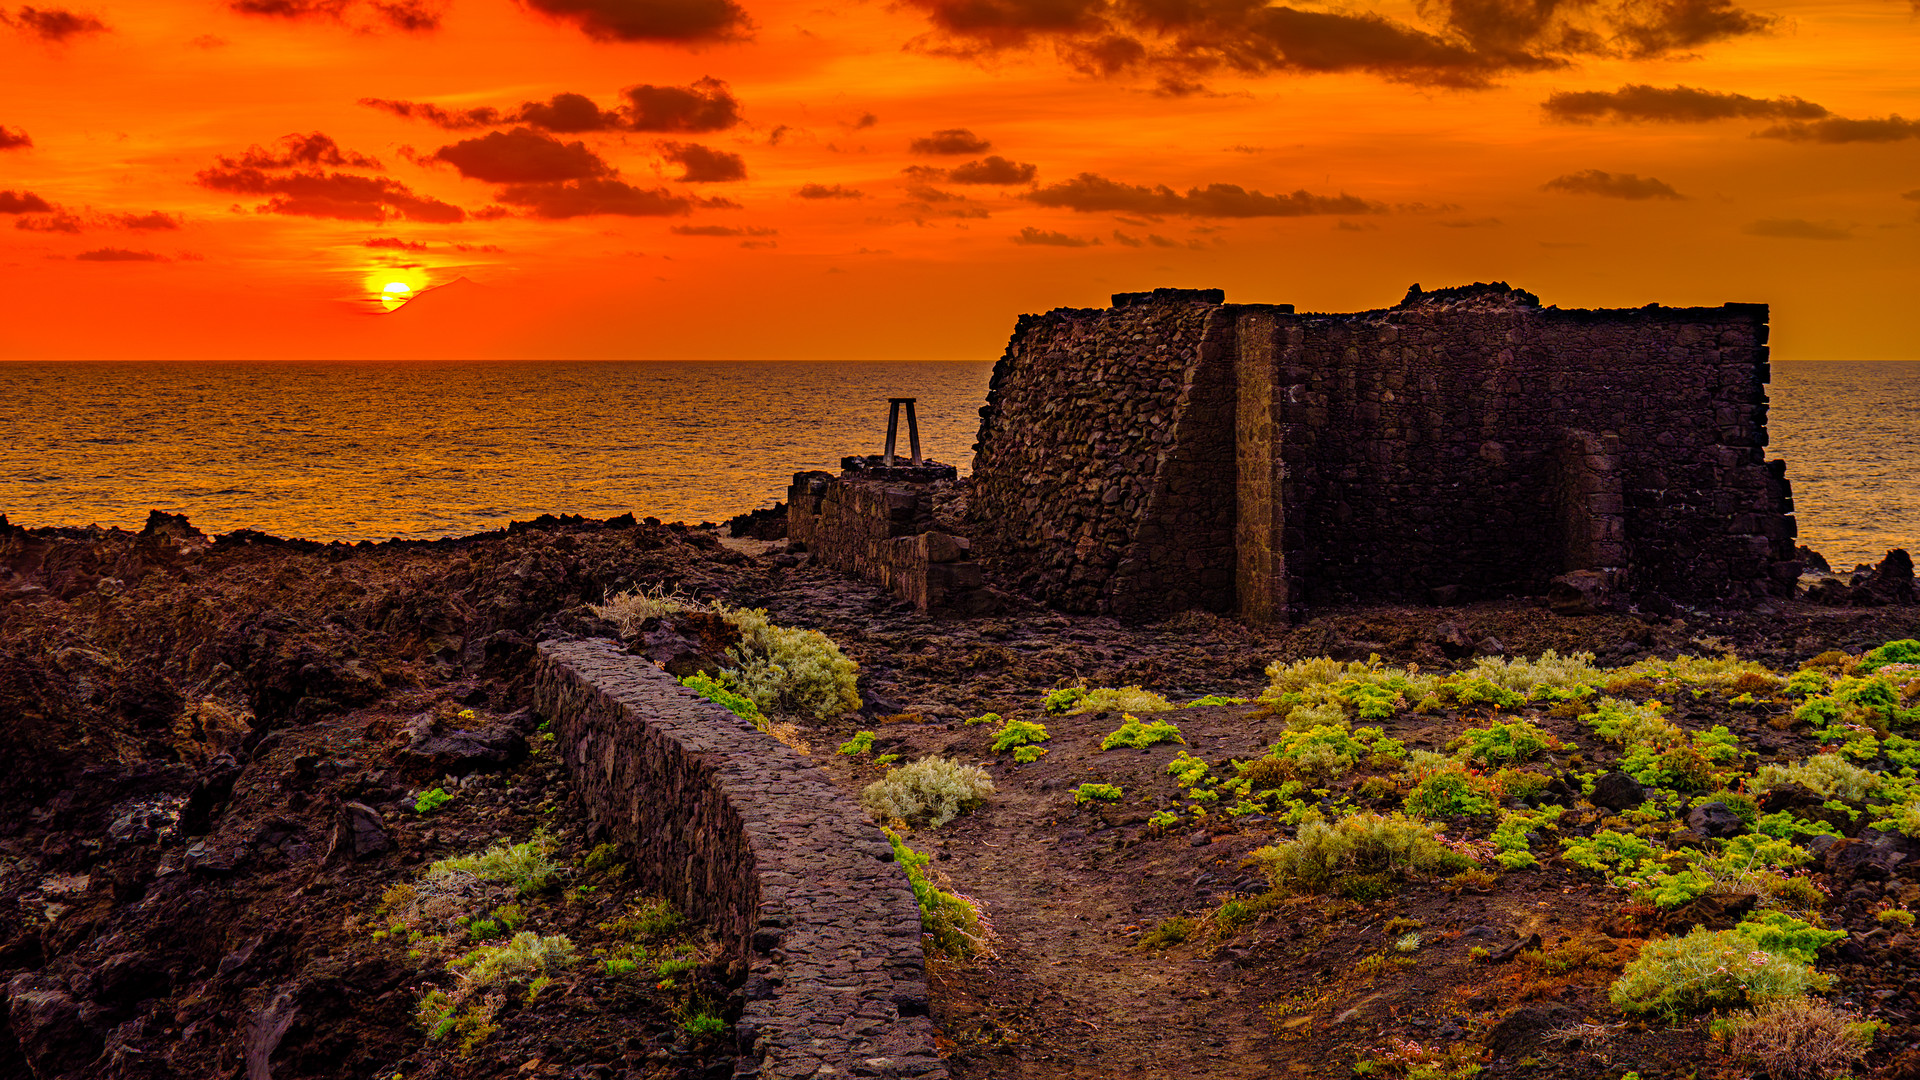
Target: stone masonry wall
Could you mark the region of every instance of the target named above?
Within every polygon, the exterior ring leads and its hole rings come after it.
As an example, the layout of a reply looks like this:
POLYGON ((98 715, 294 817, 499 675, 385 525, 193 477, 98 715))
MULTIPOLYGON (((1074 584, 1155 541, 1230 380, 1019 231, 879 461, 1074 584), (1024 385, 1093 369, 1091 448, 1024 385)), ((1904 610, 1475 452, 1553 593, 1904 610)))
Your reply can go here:
POLYGON ((944 1079, 948 1074, 934 1050, 917 903, 885 837, 805 759, 725 710, 690 693, 646 660, 605 641, 546 642, 540 646, 534 696, 536 712, 553 722, 557 745, 591 814, 630 855, 645 884, 709 925, 745 972, 736 1077, 793 1078, 855 1075, 944 1079))
POLYGON ((1233 610, 1253 619, 1288 618, 1308 605, 1368 601, 1448 602, 1543 592, 1556 575, 1593 570, 1613 584, 1696 602, 1743 602, 1786 591, 1796 576, 1790 494, 1782 463, 1766 461, 1767 314, 1764 305, 1588 311, 1541 308, 1532 296, 1500 285, 1412 293, 1399 307, 1355 314, 1296 314, 1289 305, 1223 305, 1218 294, 1171 290, 1116 296, 1114 308, 1022 316, 993 376, 976 446, 969 531, 989 573, 1012 588, 1065 609, 1148 617, 1185 607, 1233 610))
POLYGON ((1242 353, 1270 355, 1285 524, 1281 556, 1293 603, 1484 598, 1542 593, 1553 576, 1577 569, 1607 570, 1635 589, 1690 600, 1753 600, 1792 583, 1793 523, 1783 512, 1784 488, 1765 462, 1766 308, 1758 305, 1594 311, 1543 309, 1481 295, 1346 316, 1300 316, 1244 325, 1242 353))
POLYGON ((971 542, 933 529, 935 483, 906 482, 813 471, 796 474, 788 492, 788 538, 803 542, 821 564, 883 586, 924 612, 978 613, 988 602, 981 565, 970 560, 971 542))
POLYGON ((1194 606, 1226 611, 1233 605, 1233 499, 1231 329, 1216 296, 1179 295, 1116 309, 1065 309, 1021 319, 991 379, 976 449, 968 518, 977 553, 994 575, 1016 590, 1068 610, 1108 611, 1139 617, 1194 606))

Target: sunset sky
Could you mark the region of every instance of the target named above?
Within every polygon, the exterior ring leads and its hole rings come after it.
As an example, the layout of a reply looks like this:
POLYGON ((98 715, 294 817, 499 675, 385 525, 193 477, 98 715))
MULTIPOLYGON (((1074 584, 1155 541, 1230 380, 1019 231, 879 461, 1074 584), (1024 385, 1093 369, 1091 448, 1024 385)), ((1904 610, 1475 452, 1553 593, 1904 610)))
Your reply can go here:
POLYGON ((1910 328, 1920 261, 1920 1, 1466 0, 1282 6, 1247 0, 96 0, 73 7, 0 3, 0 358, 520 357, 674 359, 993 359, 1022 311, 1103 304, 1109 292, 1167 285, 1225 288, 1231 300, 1291 302, 1308 311, 1390 306, 1407 288, 1503 278, 1563 307, 1769 302, 1777 359, 1920 359, 1910 328), (400 307, 400 299, 464 277, 472 283, 400 307))

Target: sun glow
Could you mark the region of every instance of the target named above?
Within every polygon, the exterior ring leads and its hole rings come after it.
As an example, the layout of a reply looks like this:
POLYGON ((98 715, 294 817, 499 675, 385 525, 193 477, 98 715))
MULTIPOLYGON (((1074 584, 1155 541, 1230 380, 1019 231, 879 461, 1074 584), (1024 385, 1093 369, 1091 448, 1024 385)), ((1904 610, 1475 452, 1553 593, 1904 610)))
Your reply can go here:
POLYGON ((369 284, 378 290, 379 304, 387 311, 392 311, 402 306, 419 292, 416 284, 401 280, 389 280, 379 277, 373 277, 369 284))

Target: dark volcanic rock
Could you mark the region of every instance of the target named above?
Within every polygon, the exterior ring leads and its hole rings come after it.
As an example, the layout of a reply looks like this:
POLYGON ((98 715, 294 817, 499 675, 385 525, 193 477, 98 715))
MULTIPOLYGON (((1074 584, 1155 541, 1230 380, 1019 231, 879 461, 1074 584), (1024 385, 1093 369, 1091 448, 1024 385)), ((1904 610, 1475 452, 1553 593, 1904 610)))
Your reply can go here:
POLYGON ((8 1019, 14 1035, 36 1078, 53 1078, 85 1066, 99 1055, 103 1042, 101 1032, 88 1022, 88 1009, 70 995, 63 981, 47 975, 21 974, 8 983, 8 1019))
POLYGON ((1638 806, 1645 801, 1645 789, 1640 783, 1627 773, 1616 771, 1601 776, 1595 783, 1591 799, 1594 804, 1617 812, 1638 806))
POLYGON ((1489 1033, 1489 1046, 1496 1058, 1512 1057, 1537 1048, 1548 1041, 1553 1032, 1580 1022, 1581 1015, 1569 1006, 1557 1005, 1525 1006, 1510 1014, 1493 1027, 1489 1033))
POLYGON ((342 805, 337 815, 328 861, 340 857, 351 860, 361 858, 388 850, 394 845, 385 830, 378 811, 361 803, 347 802, 342 805))
POLYGON ((476 772, 496 770, 518 762, 526 756, 527 745, 522 733, 502 722, 479 730, 458 730, 435 734, 419 733, 398 756, 400 763, 416 774, 433 776, 442 775, 462 776, 476 772))
POLYGON ((1723 803, 1715 801, 1698 805, 1690 810, 1687 816, 1687 826, 1695 832, 1711 838, 1724 838, 1738 835, 1746 830, 1746 824, 1741 818, 1723 803))
POLYGON ((1555 614, 1571 616, 1602 614, 1616 606, 1613 591, 1605 575, 1597 571, 1581 570, 1561 575, 1552 579, 1548 593, 1548 601, 1555 614))

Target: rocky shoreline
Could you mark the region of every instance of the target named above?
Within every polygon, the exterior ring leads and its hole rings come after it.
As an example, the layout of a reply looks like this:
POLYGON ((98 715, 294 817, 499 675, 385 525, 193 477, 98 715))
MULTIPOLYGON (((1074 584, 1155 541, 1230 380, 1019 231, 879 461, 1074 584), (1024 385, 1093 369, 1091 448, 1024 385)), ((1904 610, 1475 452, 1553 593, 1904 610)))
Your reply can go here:
MULTIPOLYGON (((860 728, 877 732, 876 753, 980 754, 971 716, 1032 714, 1046 692, 1064 686, 1145 686, 1172 698, 1258 693, 1267 664, 1319 656, 1447 669, 1482 655, 1594 652, 1605 665, 1729 649, 1783 671, 1834 648, 1852 653, 1920 633, 1910 562, 1899 557, 1759 609, 1556 612, 1541 599, 1441 608, 1332 609, 1290 626, 1255 627, 1197 612, 1146 625, 1057 614, 1003 594, 995 615, 965 620, 927 618, 888 594, 821 569, 755 521, 738 540, 708 526, 548 517, 468 538, 330 545, 242 532, 207 538, 184 519, 155 512, 143 530, 0 527, 0 739, 11 752, 0 788, 0 976, 7 991, 0 1074, 42 1077, 357 1076, 691 1077, 732 1075, 728 1040, 690 1032, 687 1018, 710 1003, 723 1019, 737 973, 699 960, 698 932, 671 946, 693 960, 673 978, 635 978, 617 971, 638 896, 571 809, 565 781, 527 711, 532 650, 543 639, 618 636, 588 608, 623 590, 655 590, 769 610, 780 622, 826 632, 861 665, 861 713, 798 732, 837 781, 855 788, 874 778, 830 748, 860 728), (539 826, 550 834, 557 885, 519 905, 530 925, 605 953, 533 999, 506 995, 471 1046, 424 1034, 414 1007, 423 989, 457 976, 420 930, 396 944, 389 894, 442 860, 529 838, 539 826), (420 796, 438 789, 445 806, 420 812, 420 796)), ((1075 1069, 1124 1067, 1131 1042, 1099 1049, 1065 1013, 1058 1047, 982 1035, 1021 1008, 1045 1009, 1045 964, 1095 961, 1007 948, 1010 962, 935 986, 957 1076, 1073 1075, 1075 1069)), ((1212 865, 1242 841, 1210 832, 1179 872, 1138 868, 1140 910, 1166 914, 1239 873, 1212 865)), ((1098 860, 1176 843, 1123 814, 1075 818, 1057 817, 1052 858, 1098 860)), ((989 855, 1027 826, 1006 823, 933 841, 961 888, 1000 893, 962 875, 1004 873, 989 855)), ((691 624, 653 628, 634 647, 696 666, 719 647, 691 624)), ((1920 1042, 1903 982, 1882 1002, 1903 1017, 1875 1060, 1881 1068, 1920 1042)), ((1053 807, 1069 758, 1054 771, 999 772, 1005 789, 1053 807)), ((1067 923, 1008 912, 1004 924, 1065 935, 1067 923)), ((1223 751, 1262 732, 1223 714, 1223 751)), ((1214 1063, 1214 1075, 1262 1074, 1214 1063)))

